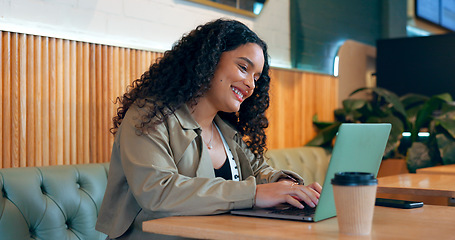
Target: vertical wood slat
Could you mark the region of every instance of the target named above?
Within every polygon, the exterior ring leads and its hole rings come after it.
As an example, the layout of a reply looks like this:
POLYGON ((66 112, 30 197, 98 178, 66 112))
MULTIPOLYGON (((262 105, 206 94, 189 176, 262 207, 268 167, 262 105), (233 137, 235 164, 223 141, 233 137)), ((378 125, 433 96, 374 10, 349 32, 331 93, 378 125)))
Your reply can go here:
POLYGON ((77 50, 77 46, 75 41, 70 41, 70 55, 69 59, 70 63, 70 70, 69 74, 70 84, 70 95, 69 99, 70 103, 70 123, 69 127, 70 131, 70 154, 71 158, 70 159, 69 164, 77 164, 77 105, 77 63, 76 58, 77 50))
POLYGON ((51 165, 51 160, 50 153, 51 155, 50 140, 50 80, 50 71, 49 64, 50 66, 49 51, 50 47, 49 46, 49 37, 43 37, 42 42, 42 46, 41 50, 42 54, 42 89, 41 87, 43 103, 42 104, 42 128, 43 126, 42 135, 42 165, 45 166, 51 165))
POLYGON ((89 126, 90 120, 89 110, 90 98, 89 91, 90 83, 89 85, 90 71, 90 63, 89 44, 84 42, 83 47, 83 71, 82 96, 83 94, 82 103, 82 112, 83 118, 82 116, 83 127, 82 125, 83 133, 83 142, 82 140, 83 147, 83 151, 84 155, 82 156, 81 163, 89 163, 90 157, 90 130, 89 126))
MULTIPOLYGON (((112 117, 114 112, 110 104, 109 104, 111 99, 113 98, 115 88, 113 87, 114 73, 114 51, 113 47, 109 46, 107 51, 108 53, 108 72, 107 86, 106 90, 107 90, 104 101, 105 101, 105 104, 103 108, 106 112, 106 122, 110 122, 109 121, 112 117)), ((112 145, 109 139, 106 143, 105 148, 107 149, 112 145)))
POLYGON ((63 65, 64 67, 63 58, 63 39, 56 39, 56 57, 55 55, 56 63, 55 61, 56 75, 55 83, 56 89, 56 103, 55 101, 56 108, 55 112, 56 120, 56 137, 55 141, 56 149, 56 165, 63 165, 65 156, 64 153, 65 152, 64 145, 65 141, 64 134, 64 100, 65 102, 64 95, 64 86, 63 65))
MULTIPOLYGON (((101 109, 100 114, 102 114, 101 118, 103 123, 102 128, 103 129, 109 128, 110 124, 110 121, 108 113, 108 108, 106 104, 107 94, 108 90, 109 68, 109 64, 108 47, 104 45, 102 48, 103 56, 102 55, 103 61, 103 67, 102 65, 103 71, 102 87, 103 91, 101 93, 101 109)), ((103 138, 103 142, 102 144, 104 151, 105 155, 108 156, 108 151, 107 151, 109 143, 108 142, 108 138, 103 138)))
POLYGON ((19 136, 20 132, 19 127, 19 96, 19 85, 18 87, 19 79, 18 75, 19 73, 19 60, 18 33, 13 33, 11 39, 11 91, 12 127, 12 154, 11 165, 14 167, 19 167, 19 136))
MULTIPOLYGON (((96 46, 94 44, 90 44, 89 69, 89 77, 88 88, 87 88, 89 95, 88 105, 89 109, 89 133, 88 131, 89 139, 89 145, 90 149, 98 149, 96 144, 97 140, 96 127, 96 121, 91 120, 94 116, 96 119, 96 93, 97 95, 96 88, 96 54, 95 50, 96 46)), ((91 162, 96 159, 97 156, 96 151, 90 151, 90 156, 87 162, 91 162)))
POLYGON ((33 45, 34 51, 34 55, 33 59, 28 61, 28 65, 29 64, 33 65, 33 72, 28 75, 34 75, 34 87, 33 92, 30 96, 34 97, 33 98, 34 115, 29 118, 32 118, 35 125, 35 132, 33 141, 34 147, 34 166, 43 166, 43 159, 42 157, 43 149, 42 141, 43 137, 42 133, 43 129, 42 106, 42 75, 41 42, 41 37, 37 36, 31 36, 30 39, 33 45))
POLYGON ((4 32, 3 37, 2 47, 3 51, 3 71, 2 83, 4 91, 3 96, 3 114, 3 140, 2 144, 3 146, 3 150, 2 167, 11 167, 12 157, 13 157, 12 150, 12 123, 11 100, 12 91, 11 86, 11 73, 12 69, 11 62, 11 46, 12 48, 11 42, 12 34, 8 32, 4 32))
POLYGON ((77 61, 76 59, 77 64, 76 79, 76 114, 77 112, 76 119, 76 150, 77 162, 81 161, 84 157, 83 136, 83 96, 83 81, 84 73, 83 69, 84 69, 83 47, 83 43, 78 42, 76 47, 77 51, 76 55, 77 61))
MULTIPOLYGON (((119 47, 112 47, 112 73, 112 78, 111 76, 112 82, 113 83, 108 85, 110 86, 109 93, 111 93, 108 100, 109 102, 108 108, 109 106, 109 115, 111 118, 115 115, 117 105, 112 104, 118 96, 120 96, 119 90, 120 80, 120 70, 119 72, 120 64, 120 59, 119 61, 120 54, 119 47)), ((109 146, 113 147, 112 146, 114 142, 114 138, 109 138, 109 146)))
POLYGON ((63 144, 62 134, 63 130, 62 113, 62 95, 63 97, 61 82, 62 77, 60 77, 61 67, 61 50, 60 43, 61 39, 53 38, 53 51, 52 58, 53 64, 51 64, 52 72, 51 82, 53 87, 51 93, 54 100, 50 104, 54 106, 53 109, 52 116, 55 123, 50 126, 56 128, 53 132, 54 137, 52 143, 54 151, 54 165, 61 165, 63 162, 63 144))
POLYGON ((55 84, 56 88, 56 134, 56 144, 57 148, 56 157, 57 165, 63 165, 65 156, 64 151, 65 153, 65 138, 64 134, 65 130, 64 128, 65 112, 65 100, 64 98, 65 94, 64 89, 65 89, 64 84, 64 68, 63 45, 63 39, 56 39, 56 80, 55 84))
POLYGON ((12 67, 11 63, 12 43, 12 34, 7 31, 4 35, 4 40, 2 48, 4 53, 3 60, 3 79, 2 77, 4 93, 3 95, 4 99, 3 104, 3 120, 3 136, 4 141, 2 142, 3 148, 3 160, 2 158, 3 166, 1 167, 11 167, 12 159, 13 155, 12 150, 12 125, 11 98, 12 94, 11 83, 11 75, 12 67))
POLYGON ((26 166, 32 166, 36 165, 35 146, 36 148, 35 137, 35 132, 36 128, 34 120, 35 113, 34 98, 35 94, 34 89, 35 91, 35 75, 34 64, 35 58, 34 41, 33 36, 25 36, 26 43, 27 49, 26 55, 23 60, 26 65, 26 79, 25 77, 26 85, 26 105, 27 109, 26 114, 26 146, 25 144, 26 150, 25 154, 26 166))
POLYGON ((96 80, 97 78, 96 85, 96 113, 97 113, 95 118, 97 130, 97 142, 96 146, 98 150, 98 154, 96 160, 99 162, 104 160, 102 159, 107 159, 108 155, 105 155, 105 151, 103 147, 103 142, 105 142, 110 135, 106 134, 107 130, 103 127, 102 116, 102 90, 103 92, 102 85, 102 79, 103 74, 102 69, 102 60, 103 62, 102 53, 102 46, 98 45, 96 47, 96 80))
MULTIPOLYGON (((0 90, 2 116, 0 120, 0 157, 0 168, 27 166, 40 166, 66 164, 74 164, 109 161, 113 141, 113 137, 109 132, 117 106, 113 103, 118 96, 124 93, 133 80, 140 78, 141 74, 162 54, 139 50, 21 34, 0 31, 0 75, 2 79, 0 90)), ((317 113, 320 120, 333 120, 333 111, 336 107, 338 83, 335 77, 282 69, 272 69, 271 75, 272 81, 270 94, 271 102, 268 114, 271 126, 267 129, 269 149, 304 145, 315 133, 311 120, 312 116, 317 113)))
POLYGON ((27 95, 27 70, 26 66, 27 48, 26 38, 25 34, 18 34, 19 50, 18 48, 19 66, 18 73, 19 83, 19 113, 18 117, 19 135, 19 159, 18 166, 23 167, 27 165, 27 146, 26 148, 27 140, 27 99, 29 98, 27 95))
POLYGON ((49 84, 49 165, 57 165, 57 149, 58 147, 56 143, 57 141, 57 135, 56 104, 56 46, 56 38, 50 38, 49 41, 49 84))
POLYGON ((11 80, 12 66, 11 62, 12 58, 12 33, 4 32, 3 35, 2 50, 3 48, 3 72, 2 83, 4 91, 3 96, 3 110, 2 114, 3 118, 3 140, 2 144, 3 146, 3 150, 2 167, 9 168, 7 167, 12 167, 11 165, 13 157, 12 146, 13 135, 12 124, 13 117, 11 109, 12 102, 11 99, 13 93, 11 86, 12 85, 11 80))
POLYGON ((63 120, 62 118, 63 142, 63 151, 62 164, 67 165, 71 163, 71 140, 70 136, 71 132, 71 101, 71 82, 70 75, 71 71, 70 66, 70 41, 63 41, 62 52, 62 81, 61 79, 62 85, 62 108, 63 106, 62 112, 63 120))

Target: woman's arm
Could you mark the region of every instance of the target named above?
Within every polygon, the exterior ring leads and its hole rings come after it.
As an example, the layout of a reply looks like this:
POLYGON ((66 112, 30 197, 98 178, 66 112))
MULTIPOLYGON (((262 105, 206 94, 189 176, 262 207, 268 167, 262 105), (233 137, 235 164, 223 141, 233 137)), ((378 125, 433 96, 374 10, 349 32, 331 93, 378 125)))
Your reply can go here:
MULTIPOLYGON (((170 144, 169 131, 181 131, 181 129, 168 129, 167 123, 157 125, 155 129, 146 134, 137 136, 134 117, 126 117, 118 134, 120 134, 118 148, 124 173, 131 191, 139 205, 146 211, 163 212, 169 212, 173 215, 193 215, 219 213, 235 208, 247 208, 253 205, 256 186, 253 176, 241 182, 227 181, 220 178, 198 177, 190 177, 179 174, 170 144)), ((194 159, 195 164, 199 164, 199 159, 194 159)), ((194 140, 191 144, 196 144, 194 140)))
MULTIPOLYGON (((288 203, 299 208, 303 208, 303 204, 300 202, 304 202, 311 207, 317 206, 322 187, 317 183, 312 183, 306 186, 303 185, 304 181, 299 175, 291 171, 285 170, 275 170, 267 164, 264 158, 256 158, 249 150, 245 150, 248 157, 249 157, 253 171, 258 183, 256 190, 255 205, 259 207, 271 207, 281 203, 288 203)), ((242 140, 240 145, 246 149, 246 144, 242 140)))

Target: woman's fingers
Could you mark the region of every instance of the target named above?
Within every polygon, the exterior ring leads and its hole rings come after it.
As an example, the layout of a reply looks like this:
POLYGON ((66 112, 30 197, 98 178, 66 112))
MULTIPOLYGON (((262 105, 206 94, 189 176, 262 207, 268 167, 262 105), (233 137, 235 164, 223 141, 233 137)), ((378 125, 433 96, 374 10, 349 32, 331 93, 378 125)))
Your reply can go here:
POLYGON ((302 202, 304 202, 311 207, 315 207, 318 203, 318 202, 322 188, 318 183, 313 183, 307 186, 299 185, 296 183, 289 181, 280 181, 280 182, 264 184, 257 185, 256 192, 256 197, 255 202, 256 206, 261 207, 271 207, 277 205, 277 204, 286 202, 294 206, 299 208, 303 208, 302 202))
POLYGON ((293 185, 291 186, 289 194, 295 198, 293 199, 299 200, 305 202, 308 206, 313 207, 315 207, 318 203, 320 195, 320 192, 322 189, 318 183, 314 183, 307 186, 299 185, 293 185))
POLYGON ((315 190, 320 194, 322 192, 322 188, 320 184, 316 182, 314 182, 311 184, 307 186, 315 190))
POLYGON ((286 202, 291 205, 293 206, 301 209, 305 207, 304 206, 301 202, 301 201, 297 199, 293 196, 290 195, 286 195, 285 198, 286 202))
POLYGON ((289 194, 292 196, 296 196, 301 202, 305 202, 308 206, 313 207, 314 207, 317 205, 318 201, 318 197, 314 195, 313 194, 312 192, 305 187, 303 186, 298 186, 300 187, 295 187, 293 191, 289 194))

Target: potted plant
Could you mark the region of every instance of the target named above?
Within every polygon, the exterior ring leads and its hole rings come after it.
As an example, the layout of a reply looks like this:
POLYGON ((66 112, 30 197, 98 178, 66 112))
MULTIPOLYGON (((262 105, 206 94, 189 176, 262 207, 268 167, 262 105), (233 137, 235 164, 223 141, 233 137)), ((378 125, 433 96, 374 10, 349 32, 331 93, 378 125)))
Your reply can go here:
POLYGON ((339 126, 343 123, 392 123, 392 128, 385 152, 384 158, 405 158, 409 172, 414 172, 419 168, 443 164, 455 164, 455 107, 451 95, 446 93, 429 97, 416 94, 409 94, 399 97, 394 93, 382 88, 360 88, 351 93, 349 98, 343 101, 343 107, 334 111, 335 122, 322 122, 317 120, 317 114, 313 118, 313 122, 319 133, 305 145, 331 147, 339 126), (370 99, 357 99, 353 97, 357 92, 369 91, 370 99), (421 133, 427 134, 421 137, 421 133))

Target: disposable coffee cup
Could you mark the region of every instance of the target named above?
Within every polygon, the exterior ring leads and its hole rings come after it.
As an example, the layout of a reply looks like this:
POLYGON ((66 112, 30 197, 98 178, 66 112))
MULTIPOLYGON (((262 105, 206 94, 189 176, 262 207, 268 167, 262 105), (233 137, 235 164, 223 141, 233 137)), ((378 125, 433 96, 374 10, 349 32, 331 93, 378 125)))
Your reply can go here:
POLYGON ((358 172, 340 172, 335 174, 334 178, 331 181, 333 187, 334 197, 338 221, 339 230, 341 234, 356 235, 366 235, 370 234, 372 225, 377 186, 377 180, 372 173, 358 172))

